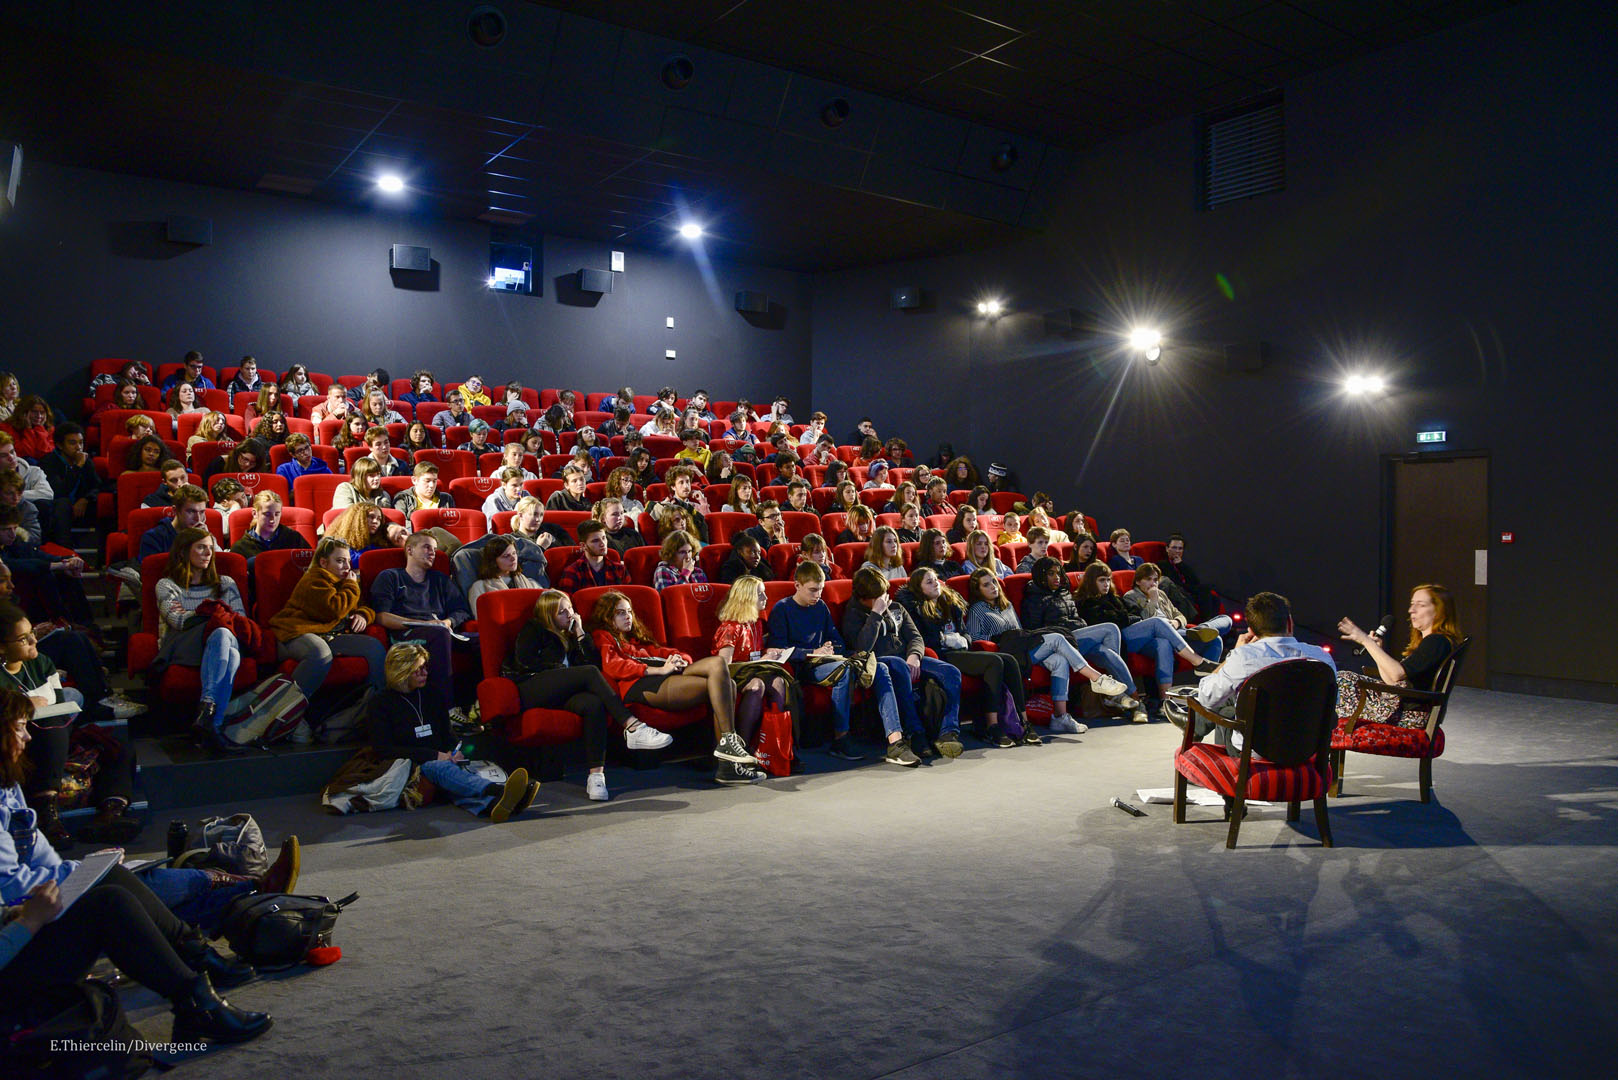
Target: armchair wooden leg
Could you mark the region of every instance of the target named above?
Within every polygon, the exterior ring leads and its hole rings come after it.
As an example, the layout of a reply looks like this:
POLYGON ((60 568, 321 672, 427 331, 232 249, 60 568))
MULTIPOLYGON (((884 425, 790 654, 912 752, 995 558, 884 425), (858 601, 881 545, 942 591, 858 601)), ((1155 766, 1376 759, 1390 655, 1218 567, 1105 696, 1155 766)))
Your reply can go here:
POLYGON ((1185 822, 1185 816, 1187 792, 1187 778, 1176 770, 1175 776, 1173 810, 1173 823, 1180 824, 1185 822))
POLYGON ((1333 846, 1333 839, 1330 827, 1327 806, 1327 799, 1324 795, 1314 800, 1314 806, 1315 818, 1322 845, 1329 848, 1333 846))
POLYGON ((1289 822, 1296 822, 1300 820, 1301 811, 1300 800, 1294 799, 1289 802, 1287 812, 1286 820, 1289 822))
POLYGON ((1330 792, 1331 797, 1342 797, 1343 775, 1346 762, 1346 751, 1339 750, 1332 753, 1332 760, 1334 775, 1333 783, 1330 792))
POLYGON ((1227 849, 1235 849, 1242 821, 1246 813, 1245 794, 1238 794, 1230 805, 1229 819, 1230 823, 1226 845, 1227 849))
POLYGON ((1432 759, 1428 757, 1424 757, 1419 760, 1420 803, 1426 804, 1430 802, 1430 797, 1432 781, 1431 773, 1432 759))

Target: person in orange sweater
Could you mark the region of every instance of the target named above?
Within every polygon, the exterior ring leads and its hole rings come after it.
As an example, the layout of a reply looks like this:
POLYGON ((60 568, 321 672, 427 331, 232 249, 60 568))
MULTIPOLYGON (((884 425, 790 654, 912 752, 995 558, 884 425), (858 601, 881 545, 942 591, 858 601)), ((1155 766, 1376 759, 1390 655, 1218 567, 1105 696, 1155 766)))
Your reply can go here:
POLYGON ((355 656, 366 660, 371 686, 379 691, 385 687, 386 645, 364 631, 376 618, 375 612, 361 603, 361 586, 353 569, 349 543, 328 535, 317 544, 313 562, 294 588, 285 605, 270 620, 269 626, 278 643, 278 659, 298 661, 292 677, 306 697, 312 697, 321 687, 336 656, 355 656))
POLYGON ((724 660, 713 656, 694 661, 681 651, 656 644, 636 617, 630 598, 614 589, 600 596, 586 623, 601 659, 600 666, 607 680, 627 705, 643 704, 671 712, 708 704, 712 711, 717 745, 713 754, 721 762, 715 779, 722 783, 754 783, 763 778, 757 759, 749 752, 734 728, 736 685, 724 660))

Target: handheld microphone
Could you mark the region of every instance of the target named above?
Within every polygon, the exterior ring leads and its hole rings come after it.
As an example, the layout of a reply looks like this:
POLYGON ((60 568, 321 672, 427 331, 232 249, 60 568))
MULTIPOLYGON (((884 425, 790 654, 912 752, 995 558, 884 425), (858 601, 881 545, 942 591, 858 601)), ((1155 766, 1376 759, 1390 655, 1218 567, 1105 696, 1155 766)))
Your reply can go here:
MULTIPOLYGON (((1376 628, 1369 636, 1376 639, 1379 644, 1385 640, 1393 621, 1393 615, 1389 613, 1382 616, 1376 628)), ((1363 656, 1367 651, 1364 646, 1356 647, 1356 653, 1363 656)))

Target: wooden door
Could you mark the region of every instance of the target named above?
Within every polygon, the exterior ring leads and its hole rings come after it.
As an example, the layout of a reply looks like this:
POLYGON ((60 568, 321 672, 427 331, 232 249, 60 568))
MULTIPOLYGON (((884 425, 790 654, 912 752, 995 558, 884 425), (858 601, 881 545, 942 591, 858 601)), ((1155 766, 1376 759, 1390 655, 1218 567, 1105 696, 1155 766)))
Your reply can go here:
POLYGON ((1407 611, 1411 589, 1425 582, 1445 585, 1455 598, 1461 629, 1472 641, 1458 678, 1461 685, 1486 687, 1488 666, 1487 613, 1487 562, 1489 550, 1488 487, 1488 457, 1482 454, 1462 456, 1424 455, 1393 459, 1391 466, 1389 565, 1384 570, 1388 608, 1396 616, 1389 637, 1390 652, 1402 653, 1410 632, 1407 611))

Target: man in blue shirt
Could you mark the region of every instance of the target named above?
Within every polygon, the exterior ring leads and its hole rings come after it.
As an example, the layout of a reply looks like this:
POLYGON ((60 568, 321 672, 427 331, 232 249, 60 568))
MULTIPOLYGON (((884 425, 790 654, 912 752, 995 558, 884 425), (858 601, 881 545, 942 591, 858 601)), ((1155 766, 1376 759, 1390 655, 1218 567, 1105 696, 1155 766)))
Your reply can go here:
POLYGON ((314 474, 329 474, 333 471, 325 460, 314 455, 312 444, 308 436, 301 433, 293 433, 287 437, 284 445, 292 459, 276 469, 277 474, 285 478, 290 488, 295 480, 300 476, 314 474))
POLYGON ((173 387, 182 381, 190 382, 197 390, 212 389, 216 386, 203 372, 203 355, 195 349, 186 354, 183 360, 184 367, 179 371, 172 374, 162 383, 161 390, 165 398, 173 387))

